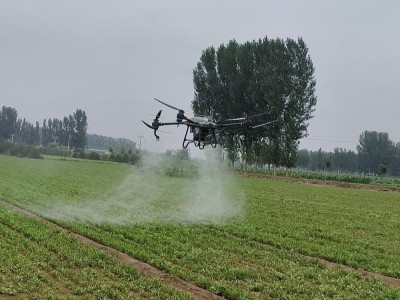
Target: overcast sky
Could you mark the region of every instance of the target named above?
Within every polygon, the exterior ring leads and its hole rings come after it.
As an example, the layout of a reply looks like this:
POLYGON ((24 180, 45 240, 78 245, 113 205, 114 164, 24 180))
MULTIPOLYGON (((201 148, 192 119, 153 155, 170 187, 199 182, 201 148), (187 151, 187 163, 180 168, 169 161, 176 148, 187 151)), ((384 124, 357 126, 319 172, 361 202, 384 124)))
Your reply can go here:
POLYGON ((183 109, 191 116, 190 104, 194 94, 192 71, 205 48, 227 43, 234 38, 240 43, 261 38, 303 38, 308 47, 315 69, 317 103, 314 118, 309 121, 309 137, 301 141, 300 148, 331 151, 335 146, 355 150, 360 133, 365 130, 386 131, 394 142, 400 141, 400 17, 400 1, 338 0, 275 1, 267 0, 230 1, 206 0, 199 1, 67 0, 0 0, 0 105, 15 107, 20 117, 32 122, 50 118, 61 118, 74 112, 78 108, 85 110, 88 117, 88 132, 109 136, 129 138, 138 142, 141 135, 142 146, 150 150, 178 149, 181 145, 185 128, 167 127, 159 142, 155 141, 152 131, 141 123, 142 119, 151 122, 158 110, 163 109, 163 122, 175 120, 176 113, 154 101, 156 97, 183 109))

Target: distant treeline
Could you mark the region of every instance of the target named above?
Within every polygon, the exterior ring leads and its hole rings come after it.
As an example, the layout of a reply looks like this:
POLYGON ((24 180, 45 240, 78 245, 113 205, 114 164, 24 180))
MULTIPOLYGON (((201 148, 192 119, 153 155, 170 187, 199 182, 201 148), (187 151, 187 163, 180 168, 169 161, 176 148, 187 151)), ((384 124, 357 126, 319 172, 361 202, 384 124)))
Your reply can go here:
POLYGON ((365 131, 360 135, 357 147, 357 152, 340 148, 334 149, 334 152, 326 152, 319 149, 318 151, 298 150, 298 156, 297 167, 313 171, 322 170, 335 171, 345 173, 358 173, 382 175, 400 176, 400 143, 394 143, 389 137, 387 133, 372 131, 365 131))
POLYGON ((50 144, 54 144, 72 149, 81 150, 85 149, 86 145, 87 115, 83 110, 77 109, 75 113, 66 116, 62 119, 52 118, 54 119, 44 119, 42 125, 37 120, 35 124, 33 124, 24 119, 19 119, 16 109, 3 106, 0 112, 0 142, 8 141, 13 142, 17 142, 22 144, 40 146, 46 146, 50 144))
POLYGON ((137 144, 133 141, 129 139, 123 138, 114 138, 96 134, 87 134, 87 147, 90 149, 106 150, 110 150, 110 148, 117 151, 135 149, 137 144))
POLYGON ((126 150, 132 150, 136 148, 136 143, 131 140, 123 138, 115 138, 94 134, 87 134, 87 117, 85 111, 77 109, 75 113, 68 115, 61 119, 54 118, 44 119, 41 125, 38 121, 33 124, 24 119, 18 118, 18 114, 15 108, 3 106, 0 112, 0 142, 11 142, 28 145, 46 147, 49 145, 71 149, 77 151, 81 151, 87 148, 102 150, 106 150, 113 149, 117 151, 126 150))
POLYGON ((333 152, 327 152, 320 149, 317 151, 311 151, 304 149, 298 150, 298 160, 297 167, 303 169, 314 171, 320 171, 324 170, 335 171, 345 173, 353 173, 358 171, 358 157, 357 153, 353 151, 340 148, 335 148, 333 152))

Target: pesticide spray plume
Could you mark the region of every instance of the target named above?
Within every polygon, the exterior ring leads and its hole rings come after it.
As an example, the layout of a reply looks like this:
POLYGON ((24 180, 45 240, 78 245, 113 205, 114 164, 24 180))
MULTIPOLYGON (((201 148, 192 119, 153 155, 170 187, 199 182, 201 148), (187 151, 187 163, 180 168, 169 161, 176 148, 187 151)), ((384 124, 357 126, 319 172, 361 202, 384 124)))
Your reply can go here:
POLYGON ((72 203, 58 202, 42 212, 45 216, 54 219, 78 222, 87 222, 97 224, 111 224, 130 225, 146 223, 219 223, 242 217, 245 200, 244 194, 235 187, 234 178, 230 175, 226 165, 220 158, 220 153, 218 149, 206 149, 206 159, 187 162, 193 169, 193 164, 196 164, 197 175, 193 178, 180 178, 163 175, 167 167, 175 168, 180 162, 173 158, 162 155, 149 154, 145 156, 140 167, 132 167, 132 170, 110 194, 101 199, 93 199, 72 203))
POLYGON ((184 194, 189 195, 182 204, 181 207, 188 221, 193 222, 221 222, 229 219, 241 217, 244 203, 244 194, 234 189, 234 183, 226 164, 223 163, 221 157, 221 149, 210 148, 205 150, 206 159, 200 165, 198 177, 193 186, 185 188, 184 194))

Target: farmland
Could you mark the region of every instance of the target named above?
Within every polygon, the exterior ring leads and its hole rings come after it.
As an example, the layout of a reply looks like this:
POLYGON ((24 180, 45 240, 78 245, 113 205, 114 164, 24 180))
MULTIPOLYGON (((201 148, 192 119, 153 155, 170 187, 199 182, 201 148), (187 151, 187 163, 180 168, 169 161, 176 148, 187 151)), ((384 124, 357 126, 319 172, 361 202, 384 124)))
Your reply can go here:
MULTIPOLYGON (((230 299, 313 299, 317 298, 356 299, 400 299, 400 287, 385 284, 382 280, 366 278, 357 272, 338 267, 329 267, 319 258, 346 266, 400 279, 400 193, 307 184, 274 179, 250 178, 227 175, 212 170, 200 178, 191 179, 162 176, 154 172, 152 168, 142 169, 126 165, 82 160, 46 158, 42 160, 34 160, 0 156, 0 199, 19 206, 50 219, 66 228, 109 246, 214 293, 230 299)), ((40 222, 14 213, 2 203, 0 207, 0 232, 2 268, 0 286, 0 297, 38 295, 42 291, 50 297, 59 298, 104 295, 109 298, 130 298, 126 295, 134 295, 138 298, 189 298, 187 294, 178 291, 154 279, 142 276, 131 267, 119 264, 102 252, 79 242, 64 233, 60 233, 40 222), (60 278, 67 278, 65 284, 60 278)))

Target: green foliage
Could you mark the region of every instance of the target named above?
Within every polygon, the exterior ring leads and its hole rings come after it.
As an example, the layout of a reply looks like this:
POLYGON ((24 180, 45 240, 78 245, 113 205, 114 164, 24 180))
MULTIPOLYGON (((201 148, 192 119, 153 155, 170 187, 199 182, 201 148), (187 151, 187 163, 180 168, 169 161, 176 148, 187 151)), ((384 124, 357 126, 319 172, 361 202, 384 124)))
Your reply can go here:
POLYGON ((135 149, 137 144, 133 141, 128 139, 122 138, 115 138, 94 134, 87 134, 87 145, 90 149, 105 150, 109 150, 111 146, 111 148, 116 150, 119 151, 123 149, 135 149))
POLYGON ((18 126, 19 126, 17 118, 18 116, 17 112, 14 108, 8 107, 3 106, 1 111, 0 112, 0 142, 11 140, 13 135, 17 130, 18 126))
POLYGON ((79 149, 73 151, 68 149, 64 147, 60 147, 55 144, 50 144, 46 146, 38 148, 38 150, 41 154, 53 156, 70 157, 83 159, 96 160, 108 161, 136 165, 140 164, 141 156, 140 152, 137 150, 132 150, 117 152, 111 151, 111 153, 102 152, 86 150, 83 151, 79 149))
POLYGON ((39 146, 41 137, 40 132, 39 122, 36 122, 36 126, 27 121, 26 121, 24 117, 23 121, 19 120, 20 125, 19 128, 14 135, 13 141, 23 143, 25 144, 39 146))
POLYGON ((141 155, 138 149, 131 150, 133 149, 126 151, 123 149, 119 152, 114 151, 111 147, 110 151, 111 150, 109 155, 103 155, 102 160, 107 160, 115 162, 122 163, 126 163, 136 165, 140 164, 141 159, 141 155))
POLYGON ((298 156, 297 167, 313 171, 332 170, 336 170, 337 172, 344 173, 358 172, 358 158, 357 154, 353 151, 340 148, 335 148, 333 152, 327 152, 320 149, 317 151, 309 151, 305 149, 298 150, 298 156))
POLYGON ((3 142, 5 143, 0 143, 0 154, 2 154, 14 156, 31 158, 36 159, 43 158, 40 154, 40 150, 36 147, 17 143, 3 142))
POLYGON ((46 146, 50 144, 55 144, 78 149, 84 149, 86 145, 86 141, 87 119, 86 114, 83 110, 77 109, 75 113, 60 120, 56 118, 46 120, 46 119, 43 120, 42 127, 40 127, 38 122, 34 125, 24 119, 17 119, 17 111, 13 108, 3 106, 2 110, 0 113, 0 141, 13 141, 29 145, 46 146))
POLYGON ((396 144, 390 140, 387 133, 382 133, 365 131, 360 136, 359 146, 357 145, 357 153, 353 151, 340 148, 335 148, 333 153, 320 150, 316 151, 310 151, 303 149, 298 151, 298 157, 297 166, 300 168, 314 171, 323 170, 334 170, 340 173, 349 173, 380 174, 387 174, 393 176, 400 176, 400 143, 396 144), (326 162, 330 162, 328 167, 326 162), (386 168, 381 169, 382 165, 386 168))
POLYGON ((72 117, 74 121, 75 127, 73 128, 71 144, 70 146, 74 148, 74 149, 81 150, 85 149, 85 148, 87 144, 86 137, 87 125, 88 127, 86 113, 82 110, 81 109, 77 109, 75 113, 74 113, 72 117))
POLYGON ((217 50, 212 46, 204 50, 194 71, 195 98, 191 104, 195 113, 200 114, 212 115, 216 120, 221 120, 241 116, 245 113, 250 116, 262 113, 268 113, 256 121, 277 121, 266 127, 261 127, 257 130, 242 130, 235 133, 236 137, 228 136, 232 133, 222 133, 221 142, 228 150, 231 160, 235 157, 234 151, 240 151, 243 162, 254 160, 271 162, 276 165, 281 165, 291 168, 295 163, 298 140, 306 134, 308 125, 307 121, 311 118, 316 104, 314 68, 305 43, 301 38, 296 41, 291 39, 285 40, 264 38, 257 41, 248 42, 240 45, 235 40, 231 41, 226 45, 222 44, 217 50), (254 145, 260 148, 255 150, 254 145))
MULTIPOLYGON (((371 175, 364 175, 352 173, 342 173, 323 171, 313 171, 298 169, 291 169, 289 177, 294 178, 301 178, 305 179, 338 182, 361 184, 376 185, 385 188, 400 189, 400 177, 383 177, 371 175)), ((274 175, 279 176, 288 176, 287 171, 283 168, 277 168, 274 175)), ((253 168, 249 168, 248 171, 250 172, 263 174, 267 173, 266 170, 257 169, 253 168)), ((235 171, 241 171, 238 167, 235 171)))
POLYGON ((68 149, 64 147, 59 147, 55 144, 49 144, 49 145, 42 147, 39 148, 40 153, 44 155, 56 156, 67 157, 71 157, 73 153, 73 151, 68 149))
MULTIPOLYGON (((162 212, 153 222, 117 224, 110 210, 106 221, 93 224, 80 221, 60 222, 66 227, 137 258, 229 299, 395 299, 400 297, 400 288, 386 286, 378 280, 366 279, 354 272, 325 266, 308 255, 391 276, 400 277, 400 242, 398 235, 399 193, 349 189, 286 182, 282 180, 235 177, 229 191, 229 201, 233 201, 243 192, 246 197, 242 213, 239 217, 219 222, 181 223, 172 221, 175 214, 189 200, 195 197, 195 193, 180 193, 196 184, 198 179, 182 179, 152 174, 148 190, 134 190, 137 184, 150 179, 142 172, 126 165, 68 159, 24 160, 12 157, 0 156, 0 197, 45 215, 48 208, 55 205, 72 205, 86 201, 96 207, 92 213, 104 209, 105 199, 113 199, 113 209, 118 202, 131 218, 144 213, 146 207, 162 212), (148 197, 162 186, 158 199, 148 197), (134 202, 142 200, 143 206, 129 208, 134 202), (115 193, 126 180, 120 195, 115 193), (133 187, 130 193, 125 189, 128 185, 133 187)), ((140 278, 128 267, 116 266, 107 256, 85 246, 35 221, 4 212, 0 205, 0 262, 0 287, 2 292, 17 295, 21 293, 33 293, 39 297, 48 292, 58 296, 59 282, 66 282, 67 290, 84 298, 98 297, 120 298, 143 284, 140 278)), ((142 297, 173 298, 158 289, 151 290, 144 282, 142 297)), ((214 209, 219 208, 215 193, 204 187, 203 202, 211 197, 214 209)), ((222 209, 228 209, 232 202, 228 202, 222 209)), ((196 209, 205 208, 200 204, 196 209)), ((72 212, 62 211, 62 215, 72 212)))
POLYGON ((381 173, 383 170, 379 167, 382 165, 386 166, 386 170, 392 175, 400 175, 400 147, 396 146, 387 133, 372 131, 365 131, 360 135, 359 144, 357 147, 360 171, 368 173, 381 173))
POLYGON ((100 160, 100 154, 98 152, 92 151, 89 153, 89 157, 87 157, 91 160, 100 160))
POLYGON ((160 173, 167 176, 174 177, 191 178, 195 178, 199 175, 198 171, 199 167, 197 163, 195 161, 185 160, 180 159, 176 157, 177 158, 171 158, 168 160, 163 160, 161 168, 160 173))
POLYGON ((0 295, 7 298, 52 299, 159 299, 190 299, 185 293, 173 290, 162 283, 158 280, 149 278, 139 274, 133 267, 118 264, 109 256, 99 250, 83 244, 67 234, 61 233, 45 224, 28 217, 15 214, 0 204, 0 295))
POLYGON ((382 164, 380 164, 379 167, 379 173, 377 174, 381 175, 385 175, 387 171, 387 166, 382 164))

